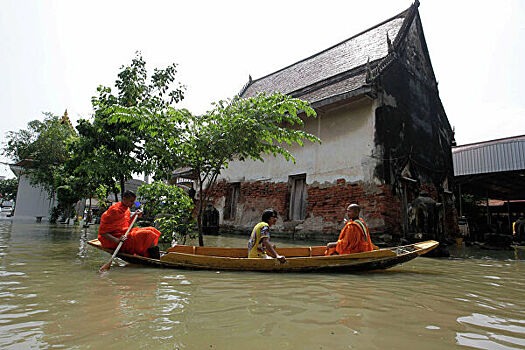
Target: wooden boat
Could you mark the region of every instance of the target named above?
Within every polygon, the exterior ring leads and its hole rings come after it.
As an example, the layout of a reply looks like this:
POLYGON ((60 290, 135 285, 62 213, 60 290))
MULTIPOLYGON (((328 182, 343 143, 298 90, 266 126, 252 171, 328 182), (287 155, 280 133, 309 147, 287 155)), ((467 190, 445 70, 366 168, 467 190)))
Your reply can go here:
MULTIPOLYGON (((129 263, 171 268, 205 269, 212 270, 263 271, 297 272, 302 271, 364 271, 384 269, 409 261, 437 247, 439 243, 435 241, 426 241, 420 243, 376 250, 375 251, 344 255, 324 256, 325 246, 315 247, 277 248, 278 253, 287 257, 286 263, 282 264, 275 259, 247 258, 247 248, 200 247, 180 245, 169 248, 167 252, 161 252, 161 259, 154 259, 121 253, 116 256, 129 263)), ((103 248, 99 241, 96 239, 88 242, 88 244, 112 254, 114 249, 103 248)))

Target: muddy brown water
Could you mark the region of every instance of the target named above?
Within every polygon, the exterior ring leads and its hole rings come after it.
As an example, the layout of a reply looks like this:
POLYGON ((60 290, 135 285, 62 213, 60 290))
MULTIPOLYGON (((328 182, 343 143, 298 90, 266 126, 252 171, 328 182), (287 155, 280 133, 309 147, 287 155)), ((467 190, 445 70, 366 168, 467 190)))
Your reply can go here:
MULTIPOLYGON (((87 245, 86 241, 96 237, 96 227, 83 228, 12 221, 2 218, 0 222, 0 349, 11 349, 282 349, 525 349, 525 251, 486 251, 458 248, 451 251, 454 257, 445 259, 419 258, 400 266, 384 271, 356 274, 304 273, 262 273, 157 269, 128 265, 119 260, 106 275, 99 275, 96 270, 109 259, 109 255, 87 245)), ((204 237, 207 245, 243 247, 247 240, 240 237, 204 237)), ((295 246, 301 243, 280 241, 279 246, 295 246)))

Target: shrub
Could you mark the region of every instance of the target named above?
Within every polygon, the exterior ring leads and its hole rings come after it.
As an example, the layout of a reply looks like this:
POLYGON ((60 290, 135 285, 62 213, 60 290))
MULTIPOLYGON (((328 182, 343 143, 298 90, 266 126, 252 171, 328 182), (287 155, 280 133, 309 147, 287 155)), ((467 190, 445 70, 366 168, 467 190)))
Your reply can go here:
POLYGON ((49 222, 52 224, 56 224, 59 217, 60 217, 61 211, 57 206, 50 208, 50 215, 49 222))
POLYGON ((174 240, 179 241, 184 243, 188 236, 193 237, 195 233, 193 229, 194 223, 192 218, 193 202, 184 190, 176 186, 170 185, 158 181, 151 184, 145 184, 139 187, 137 193, 142 208, 144 212, 144 218, 152 220, 157 228, 162 232, 160 241, 164 243, 170 243, 174 240))

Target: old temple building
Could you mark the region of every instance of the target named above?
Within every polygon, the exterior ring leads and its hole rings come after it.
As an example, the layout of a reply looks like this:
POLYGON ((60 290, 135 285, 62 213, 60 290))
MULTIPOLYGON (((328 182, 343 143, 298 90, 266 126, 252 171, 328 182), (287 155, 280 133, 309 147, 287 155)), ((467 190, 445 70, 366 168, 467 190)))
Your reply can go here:
POLYGON ((323 144, 309 143, 291 148, 297 163, 267 156, 264 162, 234 161, 222 172, 213 191, 213 203, 220 213, 220 222, 222 230, 249 231, 259 219, 263 209, 271 207, 278 211, 279 219, 275 227, 276 234, 296 238, 328 239, 337 234, 343 225, 346 204, 356 202, 362 207, 362 215, 369 224, 373 239, 389 241, 413 235, 439 239, 457 232, 457 215, 454 208, 451 187, 454 176, 451 153, 454 135, 441 102, 425 39, 416 1, 411 7, 395 16, 312 56, 258 79, 250 80, 240 93, 241 97, 251 97, 261 92, 270 93, 278 91, 310 102, 319 117, 307 119, 304 129, 320 138, 323 144))

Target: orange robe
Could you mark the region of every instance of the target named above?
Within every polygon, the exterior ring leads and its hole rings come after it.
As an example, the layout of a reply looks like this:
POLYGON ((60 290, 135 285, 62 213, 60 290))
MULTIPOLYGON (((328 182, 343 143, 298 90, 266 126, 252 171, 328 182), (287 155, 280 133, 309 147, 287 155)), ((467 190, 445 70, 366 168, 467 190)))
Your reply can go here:
POLYGON ((371 251, 379 248, 372 244, 368 228, 365 222, 361 217, 357 220, 349 220, 341 231, 340 235, 337 242, 337 246, 326 251, 324 255, 333 255, 337 253, 340 255, 371 251), (359 220, 360 223, 356 222, 359 220))
MULTIPOLYGON (((109 233, 118 238, 125 234, 131 222, 130 209, 119 202, 111 206, 102 216, 98 234, 98 239, 101 243, 103 247, 114 249, 119 245, 103 237, 100 233, 109 233)), ((157 245, 161 233, 156 229, 152 227, 147 227, 143 228, 132 228, 129 233, 121 248, 121 252, 149 257, 147 250, 152 244, 157 245)))

